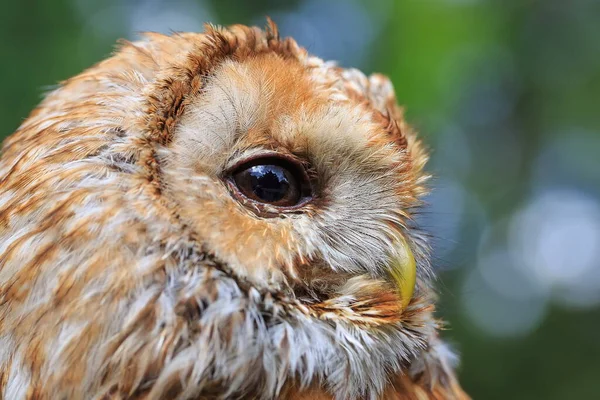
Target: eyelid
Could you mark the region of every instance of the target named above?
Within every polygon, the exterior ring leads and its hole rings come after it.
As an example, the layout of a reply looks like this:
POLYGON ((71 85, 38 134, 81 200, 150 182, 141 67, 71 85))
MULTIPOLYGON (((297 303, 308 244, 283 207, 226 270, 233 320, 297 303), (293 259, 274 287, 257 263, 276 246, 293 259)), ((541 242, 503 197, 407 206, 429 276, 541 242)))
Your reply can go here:
POLYGON ((227 162, 225 165, 224 170, 226 173, 230 173, 238 168, 243 165, 251 162, 256 159, 273 157, 274 158, 282 158, 282 153, 270 150, 260 149, 252 149, 238 154, 234 154, 227 162))

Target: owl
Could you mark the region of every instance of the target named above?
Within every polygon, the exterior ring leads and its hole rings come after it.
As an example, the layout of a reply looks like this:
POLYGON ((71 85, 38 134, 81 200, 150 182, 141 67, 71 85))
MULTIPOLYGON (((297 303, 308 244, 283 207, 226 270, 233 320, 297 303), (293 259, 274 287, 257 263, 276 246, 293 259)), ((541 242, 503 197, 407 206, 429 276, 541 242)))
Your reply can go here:
POLYGON ((291 38, 280 38, 276 25, 270 21, 265 29, 237 25, 227 28, 208 25, 203 33, 146 34, 140 42, 122 42, 114 55, 67 81, 51 92, 4 144, 0 161, 0 399, 33 399, 306 399, 467 399, 454 374, 455 356, 437 334, 443 324, 434 317, 435 294, 426 238, 413 218, 426 192, 426 150, 404 119, 389 79, 381 75, 367 76, 355 69, 344 69, 311 55, 291 38))

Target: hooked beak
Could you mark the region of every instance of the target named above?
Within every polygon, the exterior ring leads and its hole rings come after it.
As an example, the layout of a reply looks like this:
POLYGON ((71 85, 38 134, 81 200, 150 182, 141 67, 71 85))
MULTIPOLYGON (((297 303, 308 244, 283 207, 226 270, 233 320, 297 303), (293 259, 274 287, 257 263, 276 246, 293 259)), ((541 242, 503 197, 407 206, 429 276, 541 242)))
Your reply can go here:
POLYGON ((390 257, 391 276, 398 289, 403 310, 408 306, 413 294, 416 281, 416 262, 413 254, 405 239, 400 237, 394 239, 394 250, 390 257))

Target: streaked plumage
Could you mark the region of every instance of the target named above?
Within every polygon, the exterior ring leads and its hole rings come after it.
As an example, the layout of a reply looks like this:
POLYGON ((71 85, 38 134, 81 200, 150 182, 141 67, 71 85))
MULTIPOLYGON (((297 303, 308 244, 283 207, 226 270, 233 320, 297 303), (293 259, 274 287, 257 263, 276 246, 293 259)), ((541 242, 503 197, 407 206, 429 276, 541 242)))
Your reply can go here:
POLYGON ((225 29, 210 27, 202 34, 148 35, 139 43, 123 42, 115 55, 69 80, 51 93, 12 136, 5 141, 0 164, 0 399, 228 399, 466 399, 453 373, 454 356, 438 337, 426 240, 410 217, 425 191, 427 153, 403 118, 388 78, 337 67, 310 55, 291 39, 280 39, 273 23, 265 31, 238 25, 225 29), (226 176, 236 163, 266 154, 285 158, 306 168, 312 187, 312 200, 294 210, 258 205, 235 194, 226 176), (412 297, 397 281, 389 260, 412 253, 416 261, 416 283, 412 297), (403 245, 408 253, 396 254, 403 245))

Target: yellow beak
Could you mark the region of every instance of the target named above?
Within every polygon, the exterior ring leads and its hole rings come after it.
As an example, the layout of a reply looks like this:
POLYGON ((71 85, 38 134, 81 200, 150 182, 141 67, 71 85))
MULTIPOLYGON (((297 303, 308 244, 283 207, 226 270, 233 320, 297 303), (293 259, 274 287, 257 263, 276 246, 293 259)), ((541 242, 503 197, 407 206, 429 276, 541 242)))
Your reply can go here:
POLYGON ((399 291, 403 311, 408 306, 413 294, 416 281, 416 262, 413 254, 405 239, 400 237, 396 239, 394 251, 391 257, 390 268, 391 266, 391 275, 399 291))

